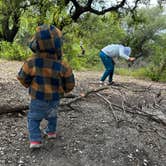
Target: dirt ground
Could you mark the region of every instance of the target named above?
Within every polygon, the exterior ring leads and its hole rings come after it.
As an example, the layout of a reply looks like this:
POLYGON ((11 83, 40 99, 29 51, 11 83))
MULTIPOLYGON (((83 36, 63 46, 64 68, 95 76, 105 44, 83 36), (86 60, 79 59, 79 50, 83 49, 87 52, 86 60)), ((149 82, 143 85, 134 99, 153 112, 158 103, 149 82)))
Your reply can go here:
MULTIPOLYGON (((78 96, 85 93, 85 97, 82 96, 81 99, 77 100, 70 104, 59 107, 58 120, 58 135, 56 139, 52 140, 43 137, 43 148, 36 150, 30 150, 29 145, 27 128, 26 115, 19 113, 4 113, 0 115, 0 166, 166 166, 166 84, 140 80, 128 77, 114 76, 115 85, 101 87, 96 83, 100 77, 102 73, 98 72, 87 71, 85 72, 75 72, 76 82, 76 86, 72 93, 78 96)), ((11 62, 0 60, 0 112, 5 112, 2 110, 8 106, 16 107, 22 105, 27 105, 29 101, 27 90, 19 84, 15 77, 22 64, 21 62, 11 62)), ((65 99, 60 102, 64 103, 70 103, 73 99, 65 99)), ((44 120, 41 125, 41 130, 47 125, 44 120)))

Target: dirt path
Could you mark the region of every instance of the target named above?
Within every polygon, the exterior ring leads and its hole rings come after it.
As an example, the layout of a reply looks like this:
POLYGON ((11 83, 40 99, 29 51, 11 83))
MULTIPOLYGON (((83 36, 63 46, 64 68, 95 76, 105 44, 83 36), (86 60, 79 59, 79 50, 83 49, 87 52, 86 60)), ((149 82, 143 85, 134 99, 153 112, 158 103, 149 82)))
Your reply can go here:
MULTIPOLYGON (((29 149, 28 135, 26 125, 26 116, 16 113, 11 113, 0 115, 0 166, 166 166, 166 160, 166 84, 162 84, 125 77, 115 76, 115 81, 117 84, 97 93, 93 93, 82 99, 72 104, 72 108, 60 108, 64 112, 59 112, 58 125, 58 136, 56 140, 50 140, 43 138, 44 147, 36 152, 29 149)), ((14 105, 27 104, 29 99, 27 94, 27 90, 21 86, 14 77, 23 63, 17 62, 0 61, 0 102, 1 110, 5 104, 14 105)), ((73 92, 75 94, 85 93, 86 91, 99 88, 99 84, 95 84, 100 76, 102 72, 94 72, 89 71, 85 72, 75 72, 76 78, 76 87, 73 92)), ((42 128, 46 126, 46 121, 42 121, 42 128)))

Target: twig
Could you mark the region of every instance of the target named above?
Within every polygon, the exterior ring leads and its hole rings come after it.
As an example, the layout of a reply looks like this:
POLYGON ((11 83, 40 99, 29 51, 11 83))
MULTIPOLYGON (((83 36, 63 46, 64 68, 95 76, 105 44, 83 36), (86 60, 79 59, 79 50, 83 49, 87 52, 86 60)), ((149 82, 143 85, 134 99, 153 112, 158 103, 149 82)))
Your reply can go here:
POLYGON ((112 110, 112 114, 116 122, 118 122, 118 119, 115 115, 114 110, 112 106, 112 104, 109 100, 99 93, 96 93, 96 95, 100 97, 109 104, 109 108, 112 110))
MULTIPOLYGON (((149 90, 151 90, 151 88, 152 84, 147 87, 143 89, 136 90, 129 88, 126 86, 119 84, 118 85, 118 86, 126 89, 134 92, 145 92, 149 90)), ((112 86, 112 88, 117 89, 118 89, 117 86, 112 86)))
POLYGON ((87 97, 89 94, 98 92, 109 88, 107 87, 101 87, 99 88, 90 90, 85 93, 84 94, 83 96, 79 96, 70 101, 69 102, 60 104, 60 106, 66 106, 70 107, 72 103, 76 102, 77 101, 87 97))
MULTIPOLYGON (((160 118, 155 115, 151 114, 148 113, 143 111, 140 109, 136 107, 131 107, 131 106, 129 107, 133 110, 136 109, 137 111, 136 112, 130 111, 127 109, 126 108, 126 112, 133 114, 135 114, 147 117, 150 119, 151 119, 156 122, 158 123, 162 123, 165 127, 166 125, 166 121, 160 118)), ((123 108, 115 104, 111 104, 114 106, 120 109, 120 112, 122 110, 123 112, 123 108)))

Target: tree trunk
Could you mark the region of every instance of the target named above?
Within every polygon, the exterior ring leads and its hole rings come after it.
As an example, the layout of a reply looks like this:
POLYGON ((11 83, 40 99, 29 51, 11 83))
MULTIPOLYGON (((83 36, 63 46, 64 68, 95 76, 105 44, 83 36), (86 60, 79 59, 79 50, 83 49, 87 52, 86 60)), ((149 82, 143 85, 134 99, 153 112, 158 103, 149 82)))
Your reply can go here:
POLYGON ((8 15, 6 17, 5 15, 2 21, 2 31, 1 40, 4 40, 8 42, 13 42, 16 35, 19 29, 20 25, 19 21, 20 17, 21 16, 19 12, 16 14, 16 13, 12 16, 8 15), (12 23, 13 23, 11 30, 10 27, 9 20, 12 19, 12 23))

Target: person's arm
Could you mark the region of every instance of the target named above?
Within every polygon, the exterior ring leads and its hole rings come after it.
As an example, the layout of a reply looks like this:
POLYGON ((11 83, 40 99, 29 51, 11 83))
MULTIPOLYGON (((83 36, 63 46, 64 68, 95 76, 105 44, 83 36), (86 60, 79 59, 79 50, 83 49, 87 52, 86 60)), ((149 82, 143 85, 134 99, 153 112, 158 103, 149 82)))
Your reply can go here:
POLYGON ((119 56, 127 60, 128 60, 131 58, 127 55, 126 55, 124 51, 124 47, 122 46, 120 46, 119 49, 119 56))
POLYGON ((25 62, 18 73, 17 78, 24 87, 28 88, 29 87, 31 83, 33 78, 30 74, 30 69, 27 62, 25 62))
POLYGON ((129 56, 125 54, 124 49, 124 47, 120 47, 119 50, 119 56, 120 56, 131 62, 132 62, 136 59, 133 57, 129 57, 129 56))
POLYGON ((63 67, 64 65, 65 71, 63 73, 62 80, 63 88, 65 92, 66 93, 67 93, 73 90, 73 89, 75 85, 75 80, 74 75, 70 66, 66 62, 62 62, 63 67))
POLYGON ((55 32, 54 36, 55 34, 54 39, 55 37, 54 42, 56 43, 54 43, 56 48, 58 51, 58 59, 61 59, 64 53, 63 52, 63 35, 61 30, 56 27, 55 28, 55 32))

